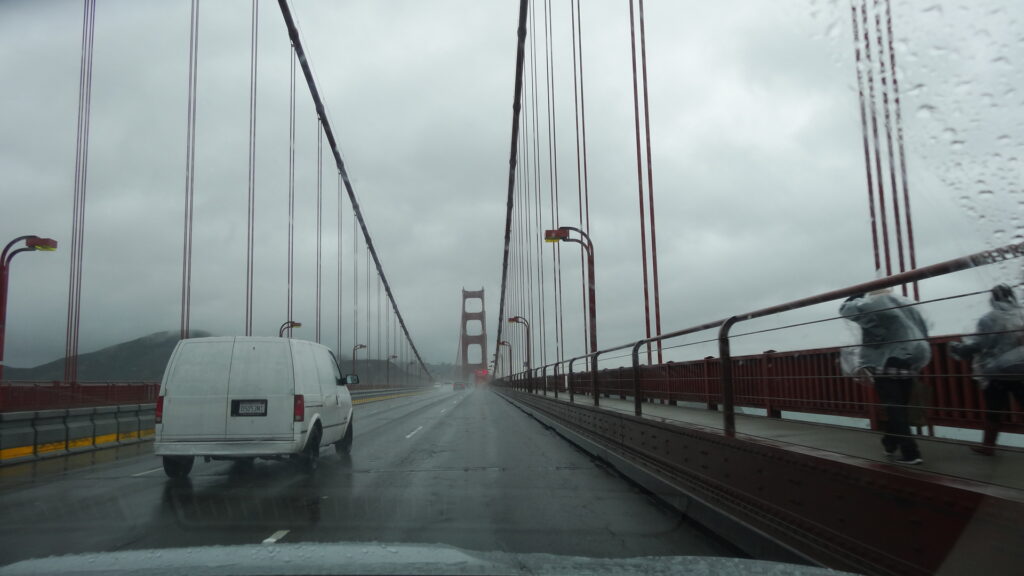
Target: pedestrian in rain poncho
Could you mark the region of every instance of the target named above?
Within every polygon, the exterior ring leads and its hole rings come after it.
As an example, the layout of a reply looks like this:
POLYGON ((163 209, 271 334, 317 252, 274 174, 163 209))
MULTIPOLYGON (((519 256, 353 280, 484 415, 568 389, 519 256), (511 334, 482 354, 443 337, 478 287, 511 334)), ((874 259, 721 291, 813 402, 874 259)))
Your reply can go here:
POLYGON ((868 375, 872 380, 880 403, 884 405, 886 416, 882 441, 886 456, 902 464, 919 464, 923 462, 918 446, 910 434, 908 407, 915 378, 931 358, 931 353, 926 324, 920 313, 905 299, 884 290, 850 297, 841 306, 839 314, 861 326, 863 344, 858 348, 853 368, 854 372, 868 375))
POLYGON ((1020 404, 1024 406, 1024 312, 1009 286, 1001 284, 992 289, 990 295, 991 310, 980 318, 974 334, 950 345, 950 353, 958 359, 971 361, 974 377, 983 391, 986 407, 986 418, 982 445, 971 447, 976 452, 992 456, 1003 415, 1010 409, 1009 397, 1012 393, 1020 404))

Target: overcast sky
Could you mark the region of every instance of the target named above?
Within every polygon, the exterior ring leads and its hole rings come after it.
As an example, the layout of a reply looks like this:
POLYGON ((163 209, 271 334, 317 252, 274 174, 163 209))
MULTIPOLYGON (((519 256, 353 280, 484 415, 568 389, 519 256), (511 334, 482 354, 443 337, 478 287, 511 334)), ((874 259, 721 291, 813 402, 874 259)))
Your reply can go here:
MULTIPOLYGON (((850 10, 847 0, 723 1, 646 0, 647 50, 663 328, 676 329, 874 278, 850 10)), ((500 284, 518 1, 295 1, 294 9, 365 218, 415 343, 429 362, 453 362, 457 354, 461 289, 486 289, 488 348, 492 349, 500 284)), ((189 17, 189 1, 99 1, 97 7, 80 348, 82 352, 179 326, 189 17)), ((927 2, 892 0, 918 264, 928 264, 1021 239, 1021 154, 1024 113, 1022 3, 1008 1, 927 2)), ((0 5, 0 241, 32 233, 59 239, 57 254, 21 254, 12 266, 6 353, 8 366, 32 366, 64 355, 82 14, 81 1, 3 1, 0 5)), ((197 118, 192 327, 220 334, 243 332, 248 141, 249 1, 206 1, 201 4, 197 118)), ((583 15, 591 235, 597 248, 598 323, 602 348, 644 336, 627 0, 586 0, 583 15)), ((273 336, 286 315, 289 43, 276 1, 260 5, 254 333, 273 336)), ((295 337, 314 338, 316 123, 308 92, 300 79, 296 131, 297 240, 295 337)), ((576 164, 569 1, 552 1, 560 224, 576 224, 576 164)), ((338 177, 324 152, 324 295, 322 341, 336 348, 338 177)), ((352 206, 343 201, 343 351, 366 339, 365 253, 360 242, 360 335, 353 337, 352 206)), ((577 245, 563 246, 565 354, 584 349, 577 245)), ((976 270, 921 285, 923 297, 934 298, 1022 280, 1017 263, 976 270)), ((968 330, 986 305, 976 297, 927 311, 935 334, 968 330)), ((836 345, 850 335, 840 323, 817 331, 791 330, 778 341, 750 341, 749 349, 836 345)), ((537 327, 535 357, 554 358, 551 289, 547 286, 545 350, 537 327)), ((539 70, 541 173, 548 174, 544 69, 539 70)), ((836 311, 830 304, 794 317, 819 319, 836 311)), ((506 313, 540 316, 539 300, 532 311, 510 307, 506 313)), ((538 63, 543 66, 543 36, 537 37, 538 63)), ((549 191, 546 176, 540 192, 546 210, 549 191)), ((373 329, 370 356, 381 355, 373 329)))

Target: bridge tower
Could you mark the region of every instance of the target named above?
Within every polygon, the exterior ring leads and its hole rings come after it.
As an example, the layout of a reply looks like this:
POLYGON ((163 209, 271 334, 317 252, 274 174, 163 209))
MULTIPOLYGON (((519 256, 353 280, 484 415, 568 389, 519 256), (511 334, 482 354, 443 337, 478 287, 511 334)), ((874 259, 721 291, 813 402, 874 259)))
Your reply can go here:
POLYGON ((484 293, 483 289, 475 291, 462 289, 462 314, 460 336, 458 372, 462 380, 466 381, 475 382, 475 376, 479 371, 487 369, 487 338, 485 318, 484 293))

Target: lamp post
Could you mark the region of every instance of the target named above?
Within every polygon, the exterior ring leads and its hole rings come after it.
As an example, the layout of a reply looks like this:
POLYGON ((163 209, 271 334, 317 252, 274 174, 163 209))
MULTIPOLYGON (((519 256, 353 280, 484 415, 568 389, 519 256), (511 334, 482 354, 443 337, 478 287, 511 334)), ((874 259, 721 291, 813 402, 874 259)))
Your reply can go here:
POLYGON ((289 337, 291 337, 291 333, 290 329, 300 327, 303 325, 299 322, 290 320, 283 323, 279 329, 279 337, 283 337, 286 330, 290 331, 289 332, 289 337))
MULTIPOLYGON (((578 228, 567 226, 562 226, 556 229, 545 231, 544 242, 571 242, 580 244, 586 252, 588 269, 589 330, 591 362, 591 368, 595 384, 597 372, 597 357, 596 302, 594 252, 593 243, 587 234, 578 228), (580 233, 580 239, 570 237, 570 231, 580 233)), ((598 401, 598 396, 595 389, 595 405, 598 401)))
POLYGON ((55 251, 57 247, 57 241, 50 238, 43 238, 33 235, 19 236, 8 243, 4 248, 0 257, 0 381, 3 381, 3 366, 5 342, 8 286, 10 264, 14 256, 20 253, 30 251, 55 251), (12 250, 16 244, 23 241, 25 246, 12 250))
POLYGON ((352 349, 352 360, 351 367, 353 373, 357 373, 356 368, 356 354, 358 350, 367 348, 366 344, 355 344, 352 349))
POLYGON ((390 368, 391 360, 399 357, 393 354, 389 355, 386 364, 386 387, 390 387, 390 368))
POLYGON ((515 316, 508 319, 509 323, 521 324, 525 326, 525 345, 526 349, 525 354, 525 365, 528 381, 528 387, 532 388, 531 359, 531 346, 530 339, 531 331, 529 321, 521 316, 515 316))
POLYGON ((503 346, 507 347, 508 359, 507 368, 510 378, 512 374, 512 357, 511 344, 507 341, 500 341, 498 344, 499 347, 503 346))

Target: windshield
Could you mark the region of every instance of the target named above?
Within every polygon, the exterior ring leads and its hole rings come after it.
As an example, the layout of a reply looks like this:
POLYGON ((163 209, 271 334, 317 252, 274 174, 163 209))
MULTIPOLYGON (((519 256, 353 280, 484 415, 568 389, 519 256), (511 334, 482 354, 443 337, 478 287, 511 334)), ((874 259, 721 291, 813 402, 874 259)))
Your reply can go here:
MULTIPOLYGON (((874 574, 956 571, 1024 542, 993 510, 1020 511, 1024 439, 1024 298, 1021 151, 1023 6, 1011 1, 822 0, 679 2, 669 0, 327 1, 16 2, 0 2, 0 241, 6 243, 0 277, 0 566, 56 555, 239 546, 383 544, 598 560, 682 557, 759 560, 874 574), (968 545, 991 531, 1002 539, 968 545)), ((487 557, 514 572, 535 561, 487 557)))

